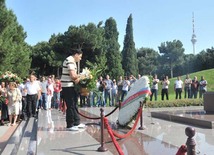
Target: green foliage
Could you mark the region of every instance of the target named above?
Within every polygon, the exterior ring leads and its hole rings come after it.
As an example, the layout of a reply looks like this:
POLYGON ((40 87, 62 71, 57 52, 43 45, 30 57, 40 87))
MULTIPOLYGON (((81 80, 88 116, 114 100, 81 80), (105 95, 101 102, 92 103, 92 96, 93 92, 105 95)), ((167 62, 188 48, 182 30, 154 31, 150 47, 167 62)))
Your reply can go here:
POLYGON ((55 51, 52 44, 54 39, 52 37, 51 43, 47 42, 41 42, 36 44, 33 48, 32 59, 33 59, 31 68, 32 67, 34 69, 38 68, 37 73, 38 71, 40 75, 48 75, 52 74, 53 69, 55 69, 61 67, 62 62, 62 58, 61 54, 55 51))
POLYGON ((214 47, 210 48, 205 50, 207 51, 203 51, 198 54, 195 59, 195 64, 198 69, 201 70, 209 69, 214 68, 214 47))
POLYGON ((125 36, 123 49, 122 52, 122 64, 124 71, 127 76, 131 75, 131 74, 135 76, 138 74, 137 57, 136 48, 135 50, 135 45, 133 37, 133 32, 132 19, 132 15, 130 15, 127 21, 126 32, 125 36))
POLYGON ((31 61, 30 57, 31 51, 30 46, 28 46, 25 42, 26 34, 24 31, 22 26, 18 24, 17 19, 13 12, 5 7, 5 3, 3 0, 0 4, 0 56, 1 54, 0 61, 0 69, 1 71, 5 71, 9 70, 13 72, 18 74, 19 76, 24 77, 28 75, 28 71, 30 67, 30 63, 31 61))
POLYGON ((97 90, 96 85, 98 78, 103 71, 103 70, 100 66, 96 66, 96 65, 88 61, 86 62, 89 67, 89 70, 88 68, 84 68, 82 74, 81 76, 80 74, 81 79, 79 83, 75 86, 77 91, 80 91, 81 88, 86 88, 90 91, 95 91, 97 90))
POLYGON ((98 77, 102 71, 102 69, 98 69, 98 67, 94 66, 91 71, 92 78, 89 83, 88 83, 86 87, 91 91, 93 91, 97 89, 96 86, 97 81, 98 77))
POLYGON ((152 108, 170 107, 178 107, 193 106, 202 106, 203 104, 203 100, 201 99, 179 99, 181 100, 176 100, 162 101, 150 102, 152 101, 147 101, 146 106, 152 108))
POLYGON ((157 52, 154 50, 150 48, 140 48, 137 52, 137 57, 139 64, 138 62, 139 74, 144 75, 150 75, 154 74, 157 69, 158 62, 157 61, 158 56, 158 52, 157 52))
POLYGON ((116 25, 116 21, 112 18, 109 18, 105 23, 105 28, 104 26, 105 31, 106 49, 107 67, 106 74, 110 75, 111 78, 117 79, 119 76, 124 75, 124 74, 121 63, 121 57, 119 49, 118 37, 119 33, 118 33, 116 25))
POLYGON ((178 40, 174 40, 171 42, 167 42, 169 41, 160 44, 162 45, 158 47, 160 52, 162 55, 159 60, 161 64, 168 65, 171 71, 171 77, 173 77, 173 71, 174 67, 182 64, 183 62, 184 50, 182 42, 178 40))

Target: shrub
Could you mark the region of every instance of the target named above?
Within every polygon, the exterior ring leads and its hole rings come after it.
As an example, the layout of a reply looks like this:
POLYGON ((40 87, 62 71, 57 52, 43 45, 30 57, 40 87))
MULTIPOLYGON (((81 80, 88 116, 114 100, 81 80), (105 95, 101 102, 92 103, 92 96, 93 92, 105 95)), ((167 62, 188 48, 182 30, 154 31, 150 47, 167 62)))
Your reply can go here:
POLYGON ((160 101, 147 101, 146 105, 145 106, 152 108, 170 107, 178 107, 193 106, 199 106, 203 105, 203 99, 178 99, 180 100, 176 100, 160 101))

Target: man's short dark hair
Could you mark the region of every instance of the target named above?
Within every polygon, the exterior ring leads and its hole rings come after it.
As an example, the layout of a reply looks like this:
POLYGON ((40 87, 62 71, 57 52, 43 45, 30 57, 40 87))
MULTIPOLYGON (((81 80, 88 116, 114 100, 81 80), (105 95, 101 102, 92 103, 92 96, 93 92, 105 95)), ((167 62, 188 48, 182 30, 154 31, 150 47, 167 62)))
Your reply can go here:
POLYGON ((82 54, 84 52, 80 49, 71 49, 69 53, 72 55, 78 54, 82 54))

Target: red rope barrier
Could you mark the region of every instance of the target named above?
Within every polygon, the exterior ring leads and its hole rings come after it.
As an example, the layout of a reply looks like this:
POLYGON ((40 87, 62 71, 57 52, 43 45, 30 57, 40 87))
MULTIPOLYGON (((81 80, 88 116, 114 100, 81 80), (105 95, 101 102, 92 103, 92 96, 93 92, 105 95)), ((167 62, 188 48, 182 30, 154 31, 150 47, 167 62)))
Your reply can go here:
MULTIPOLYGON (((131 135, 132 133, 135 129, 137 125, 139 120, 142 113, 142 108, 140 107, 138 111, 138 114, 135 122, 134 125, 130 131, 125 134, 122 135, 114 131, 112 131, 115 137, 116 136, 118 138, 125 138, 131 135)), ((105 122, 105 117, 104 120, 105 122)))
MULTIPOLYGON (((75 108, 75 109, 79 115, 85 118, 90 119, 101 119, 101 117, 90 117, 83 114, 79 112, 77 108, 75 108)), ((111 112, 104 116, 106 117, 110 115, 116 111, 118 107, 115 107, 111 112)))
POLYGON ((104 119, 105 127, 106 127, 108 132, 110 135, 114 145, 115 145, 116 148, 119 154, 120 155, 124 155, 124 154, 121 148, 116 140, 112 131, 108 123, 108 120, 105 116, 104 119))
POLYGON ((185 145, 181 145, 180 149, 179 147, 177 154, 176 152, 176 155, 186 155, 187 150, 187 146, 185 145))

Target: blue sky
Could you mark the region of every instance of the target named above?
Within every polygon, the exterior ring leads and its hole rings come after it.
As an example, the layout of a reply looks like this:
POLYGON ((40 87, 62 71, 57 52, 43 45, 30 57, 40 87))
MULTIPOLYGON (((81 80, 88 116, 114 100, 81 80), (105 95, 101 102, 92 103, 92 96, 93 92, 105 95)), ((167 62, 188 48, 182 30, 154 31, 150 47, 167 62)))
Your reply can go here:
POLYGON ((17 17, 19 24, 23 26, 27 36, 26 41, 32 46, 41 41, 48 41, 52 34, 64 33, 68 28, 71 25, 79 26, 84 24, 86 25, 90 22, 97 24, 101 21, 105 22, 108 18, 113 17, 116 21, 119 34, 119 42, 122 49, 125 32, 128 17, 132 13, 133 20, 134 40, 136 48, 147 47, 152 48, 158 51, 158 47, 162 42, 171 41, 175 39, 180 40, 183 44, 186 54, 192 53, 193 49, 191 41, 192 31, 192 12, 194 12, 195 20, 195 33, 197 37, 196 48, 196 54, 203 50, 205 50, 214 46, 214 0, 181 0, 177 1, 173 0, 6 0, 7 8, 12 9, 17 17))

